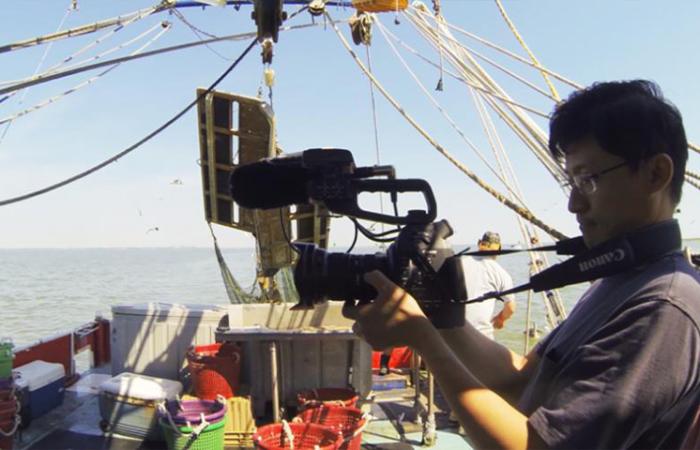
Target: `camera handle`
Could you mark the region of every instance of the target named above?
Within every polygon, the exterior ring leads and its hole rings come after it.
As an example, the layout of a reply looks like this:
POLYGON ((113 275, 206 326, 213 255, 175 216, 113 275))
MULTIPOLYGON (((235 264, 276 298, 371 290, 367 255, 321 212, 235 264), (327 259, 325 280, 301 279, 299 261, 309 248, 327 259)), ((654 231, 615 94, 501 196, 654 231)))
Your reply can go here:
POLYGON ((436 201, 430 185, 423 179, 388 180, 350 180, 350 186, 353 192, 352 199, 336 199, 326 198, 322 201, 331 212, 347 215, 352 217, 396 225, 404 225, 413 223, 426 224, 433 222, 436 218, 437 210, 436 201), (357 203, 357 195, 362 192, 380 192, 392 194, 407 192, 421 192, 426 202, 427 211, 412 211, 404 216, 395 216, 364 210, 357 203))

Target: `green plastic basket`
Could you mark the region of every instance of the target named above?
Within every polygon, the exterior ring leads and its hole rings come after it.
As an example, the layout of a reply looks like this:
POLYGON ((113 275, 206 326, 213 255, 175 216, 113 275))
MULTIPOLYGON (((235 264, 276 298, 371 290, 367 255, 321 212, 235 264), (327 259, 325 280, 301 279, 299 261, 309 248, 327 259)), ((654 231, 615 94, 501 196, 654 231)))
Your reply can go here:
POLYGON ((193 439, 192 428, 185 426, 178 427, 181 434, 176 432, 167 420, 161 418, 159 422, 166 440, 168 450, 224 450, 224 427, 225 421, 223 420, 207 426, 197 437, 193 439))
POLYGON ((13 347, 12 343, 8 342, 0 342, 0 378, 8 378, 12 376, 13 354, 13 347))

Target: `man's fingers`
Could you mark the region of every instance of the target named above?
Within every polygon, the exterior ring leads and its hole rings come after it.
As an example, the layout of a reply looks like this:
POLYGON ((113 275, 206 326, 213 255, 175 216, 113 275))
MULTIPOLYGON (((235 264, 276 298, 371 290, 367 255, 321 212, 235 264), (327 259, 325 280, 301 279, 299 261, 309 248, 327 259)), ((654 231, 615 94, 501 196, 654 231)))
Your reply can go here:
POLYGON ((357 320, 359 316, 359 307, 355 300, 346 300, 343 305, 342 312, 343 316, 349 319, 353 320, 357 320))
POLYGON ((359 322, 355 322, 352 327, 352 330, 355 335, 359 337, 363 337, 361 324, 359 322))
POLYGON ((380 296, 389 296, 393 293, 397 286, 390 280, 381 272, 377 270, 375 270, 364 274, 363 278, 365 282, 366 282, 375 288, 380 296))
POLYGON ((342 312, 343 316, 349 319, 354 320, 358 320, 366 309, 370 308, 371 303, 358 302, 355 300, 346 300, 343 305, 342 312))

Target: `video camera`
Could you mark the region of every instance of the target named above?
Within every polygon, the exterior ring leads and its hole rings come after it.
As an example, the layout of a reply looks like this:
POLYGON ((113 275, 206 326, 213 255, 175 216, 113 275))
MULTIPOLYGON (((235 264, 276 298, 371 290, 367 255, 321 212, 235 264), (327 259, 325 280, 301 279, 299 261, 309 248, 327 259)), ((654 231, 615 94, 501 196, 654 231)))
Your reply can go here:
POLYGON ((548 246, 518 250, 483 251, 454 253, 446 241, 454 232, 446 220, 436 221, 436 204, 431 188, 426 181, 418 179, 397 180, 392 166, 356 167, 350 151, 339 149, 311 149, 302 152, 263 160, 238 167, 231 173, 231 191, 233 199, 242 207, 256 209, 270 209, 295 204, 321 203, 330 211, 352 217, 357 229, 372 240, 391 243, 385 254, 352 255, 347 253, 331 253, 307 243, 290 243, 299 255, 294 271, 294 279, 301 301, 295 308, 309 308, 328 299, 336 300, 370 302, 376 295, 375 289, 363 281, 363 273, 378 269, 413 296, 438 329, 464 326, 466 304, 529 290, 539 292, 622 273, 679 251, 682 243, 679 225, 675 220, 662 221, 624 233, 588 249, 582 236, 560 240, 548 246), (479 256, 514 253, 521 251, 551 251, 572 257, 531 276, 528 282, 501 292, 489 292, 469 300, 460 255, 479 256), (363 210, 357 205, 360 192, 388 192, 394 204, 395 216, 363 210), (426 210, 413 210, 399 217, 396 206, 398 192, 421 192, 427 204, 426 210), (390 232, 373 234, 357 222, 356 217, 401 226, 395 238, 385 238, 390 232), (385 180, 367 179, 385 175, 385 180))
POLYGON ((436 202, 430 185, 422 179, 396 179, 394 168, 390 166, 356 167, 351 152, 343 149, 310 149, 302 152, 266 159, 237 167, 231 173, 231 193, 234 200, 242 207, 254 209, 270 209, 296 204, 321 203, 331 212, 348 216, 354 219, 364 219, 401 226, 395 238, 386 238, 387 232, 380 235, 372 233, 354 220, 356 226, 365 236, 378 241, 393 241, 385 253, 357 255, 326 251, 308 243, 291 243, 299 255, 294 271, 294 279, 301 302, 293 308, 310 308, 329 299, 334 300, 369 302, 377 295, 375 289, 363 281, 363 274, 377 269, 412 295, 438 328, 462 327, 465 320, 463 301, 468 299, 461 262, 446 241, 454 232, 446 220, 434 221, 436 217, 436 202), (358 204, 358 195, 363 192, 381 192, 390 194, 396 212, 394 216, 363 210, 358 204), (411 210, 404 216, 399 216, 396 207, 398 193, 417 192, 422 194, 426 203, 426 210, 411 210), (369 179, 374 177, 385 177, 388 179, 369 179))

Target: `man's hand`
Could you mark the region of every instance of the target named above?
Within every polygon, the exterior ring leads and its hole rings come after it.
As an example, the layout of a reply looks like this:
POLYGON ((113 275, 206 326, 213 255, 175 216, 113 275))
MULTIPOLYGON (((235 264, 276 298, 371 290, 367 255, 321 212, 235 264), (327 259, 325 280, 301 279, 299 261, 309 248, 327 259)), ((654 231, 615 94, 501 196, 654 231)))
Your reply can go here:
POLYGON ((505 323, 513 314, 515 310, 515 301, 511 301, 504 303, 503 308, 498 314, 491 319, 491 322, 495 330, 496 329, 502 329, 505 323))
POLYGON ((389 280, 384 274, 378 271, 373 271, 364 275, 364 280, 378 291, 377 297, 372 303, 363 305, 356 305, 352 302, 346 302, 343 308, 343 316, 357 321, 353 328, 356 333, 361 336, 376 350, 380 350, 394 346, 408 345, 418 350, 422 341, 421 336, 426 327, 433 328, 423 312, 417 302, 412 296, 389 280))

